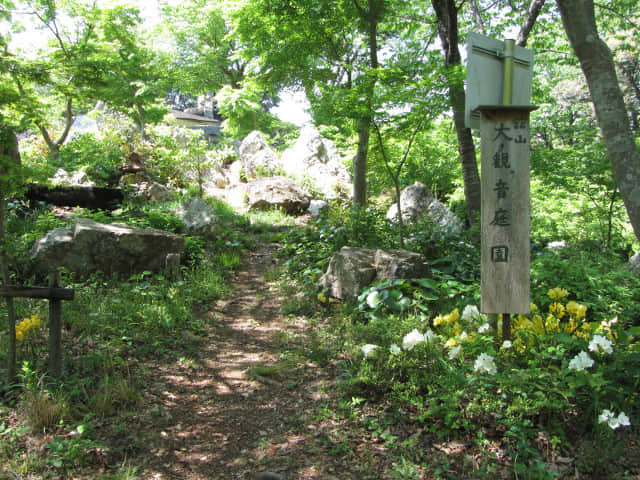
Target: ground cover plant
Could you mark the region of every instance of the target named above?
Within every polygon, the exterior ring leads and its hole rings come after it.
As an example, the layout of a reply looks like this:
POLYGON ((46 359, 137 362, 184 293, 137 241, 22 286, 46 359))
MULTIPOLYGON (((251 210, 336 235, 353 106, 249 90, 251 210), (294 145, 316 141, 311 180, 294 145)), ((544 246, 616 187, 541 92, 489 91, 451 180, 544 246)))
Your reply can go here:
MULTIPOLYGON (((456 236, 442 239, 425 224, 413 234, 415 251, 422 251, 433 263, 430 278, 384 282, 365 288, 358 298, 339 306, 322 291, 315 290, 327 327, 313 358, 342 358, 344 415, 360 419, 357 423, 398 453, 396 478, 430 478, 426 472, 439 469, 443 478, 486 478, 508 463, 515 478, 559 478, 568 474, 570 464, 586 478, 627 478, 625 452, 634 442, 638 412, 637 373, 640 363, 638 308, 638 278, 623 268, 623 260, 614 252, 573 253, 572 247, 534 250, 532 262, 532 313, 512 318, 512 338, 502 339, 501 319, 479 314, 479 256, 471 238, 456 236), (453 456, 454 464, 440 465, 401 435, 392 433, 407 421, 446 443, 455 440, 478 447, 481 452, 470 465, 465 458, 453 456)), ((326 266, 327 251, 336 251, 343 245, 361 245, 344 223, 332 225, 326 217, 304 233, 286 236, 284 252, 290 244, 287 283, 299 277, 298 287, 313 289, 326 266)), ((356 234, 376 236, 361 230, 356 234)))
MULTIPOLYGON (((16 302, 20 322, 15 326, 18 345, 18 361, 21 366, 18 385, 4 385, 0 427, 0 454, 5 474, 62 478, 85 466, 127 457, 136 452, 139 446, 138 440, 110 446, 105 444, 105 436, 97 432, 107 423, 110 429, 125 431, 127 419, 139 410, 144 386, 139 380, 149 361, 176 361, 181 357, 192 355, 201 345, 207 305, 229 292, 228 277, 237 269, 246 240, 233 232, 232 225, 248 224, 242 217, 235 217, 218 208, 222 218, 234 222, 225 224, 216 245, 206 245, 198 239, 187 239, 187 248, 182 269, 182 279, 171 279, 159 274, 144 272, 126 278, 96 274, 90 278, 79 280, 68 274, 63 274, 64 286, 75 289, 76 299, 63 308, 65 369, 60 379, 46 377, 47 336, 46 327, 48 316, 45 302, 34 300, 16 302), (35 439, 33 449, 24 444, 35 439), (25 422, 15 423, 16 414, 25 422)), ((126 213, 108 218, 112 221, 126 219, 129 223, 179 230, 181 223, 166 209, 133 208, 126 213)), ((28 217, 34 227, 41 228, 50 213, 45 209, 28 217)), ((135 467, 124 462, 117 476, 102 478, 134 478, 135 467)), ((87 212, 76 212, 105 222, 104 214, 92 215, 87 212)), ((0 361, 6 363, 4 341, 0 361)), ((19 251, 14 258, 21 259, 25 254, 19 251)), ((36 235, 38 228, 33 228, 28 235, 36 235)), ((64 220, 56 220, 56 224, 64 224, 64 220)), ((19 228, 11 233, 20 234, 19 228)))

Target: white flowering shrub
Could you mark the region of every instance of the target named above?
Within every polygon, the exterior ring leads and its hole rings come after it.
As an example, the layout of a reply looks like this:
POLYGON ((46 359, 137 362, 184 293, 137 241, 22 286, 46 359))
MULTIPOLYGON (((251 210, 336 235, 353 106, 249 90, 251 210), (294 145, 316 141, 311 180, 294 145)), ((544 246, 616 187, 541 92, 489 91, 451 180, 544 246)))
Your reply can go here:
POLYGON ((545 315, 532 303, 530 315, 517 315, 512 318, 512 339, 501 340, 501 319, 494 323, 471 304, 445 314, 379 318, 371 321, 366 328, 376 332, 381 342, 361 347, 364 354, 360 369, 360 378, 404 399, 412 397, 418 407, 424 410, 421 417, 426 424, 438 425, 439 432, 468 428, 468 419, 472 418, 479 424, 493 423, 508 428, 543 421, 549 430, 570 420, 574 429, 587 433, 603 426, 612 432, 633 425, 638 399, 633 378, 627 372, 638 371, 638 354, 632 338, 617 319, 595 323, 587 321, 587 307, 574 301, 566 301, 570 294, 566 289, 557 288, 549 291, 550 302, 545 315))

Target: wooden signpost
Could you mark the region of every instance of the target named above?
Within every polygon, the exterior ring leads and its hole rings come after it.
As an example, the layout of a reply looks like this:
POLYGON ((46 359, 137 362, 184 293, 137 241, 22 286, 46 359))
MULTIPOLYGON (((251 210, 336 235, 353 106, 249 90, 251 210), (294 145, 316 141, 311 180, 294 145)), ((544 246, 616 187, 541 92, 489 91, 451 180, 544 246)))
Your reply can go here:
POLYGON ((467 110, 467 126, 480 129, 481 145, 481 311, 485 314, 503 314, 503 338, 510 338, 510 314, 530 314, 530 251, 529 162, 530 154, 529 131, 529 113, 537 107, 529 105, 533 59, 533 52, 516 46, 514 40, 500 41, 472 33, 469 37, 469 52, 467 110))

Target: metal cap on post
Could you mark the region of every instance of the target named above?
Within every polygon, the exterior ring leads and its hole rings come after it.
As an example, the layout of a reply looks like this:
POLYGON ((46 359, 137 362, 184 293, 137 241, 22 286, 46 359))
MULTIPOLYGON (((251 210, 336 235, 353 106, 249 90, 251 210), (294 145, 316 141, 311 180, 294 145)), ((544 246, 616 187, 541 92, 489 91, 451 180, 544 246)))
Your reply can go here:
POLYGON ((514 66, 515 44, 515 40, 511 39, 505 40, 504 61, 504 73, 503 90, 502 105, 512 105, 513 101, 514 66))

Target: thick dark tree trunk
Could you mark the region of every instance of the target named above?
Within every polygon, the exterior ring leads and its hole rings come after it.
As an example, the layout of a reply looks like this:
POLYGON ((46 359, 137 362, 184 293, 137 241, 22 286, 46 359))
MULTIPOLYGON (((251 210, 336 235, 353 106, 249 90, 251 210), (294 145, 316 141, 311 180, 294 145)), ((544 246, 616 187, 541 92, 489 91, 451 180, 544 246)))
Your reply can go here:
POLYGON ((635 143, 622 93, 619 84, 611 52, 604 41, 598 36, 593 0, 557 0, 566 33, 578 58, 588 84, 592 100, 607 149, 616 182, 630 219, 636 237, 640 239, 640 156, 635 143))
MULTIPOLYGON (((450 74, 449 97, 453 113, 463 174, 467 215, 470 225, 474 224, 479 218, 481 205, 481 186, 472 134, 469 128, 464 126, 465 93, 462 81, 454 80, 454 76, 450 74)), ((435 10, 438 21, 439 34, 445 59, 445 66, 448 72, 453 73, 453 69, 462 63, 458 45, 458 8, 453 0, 432 0, 432 4, 435 10)))

